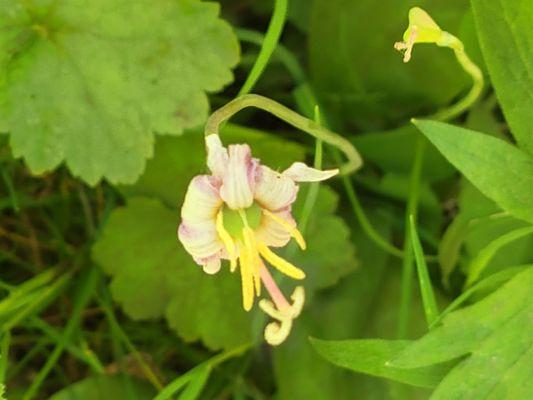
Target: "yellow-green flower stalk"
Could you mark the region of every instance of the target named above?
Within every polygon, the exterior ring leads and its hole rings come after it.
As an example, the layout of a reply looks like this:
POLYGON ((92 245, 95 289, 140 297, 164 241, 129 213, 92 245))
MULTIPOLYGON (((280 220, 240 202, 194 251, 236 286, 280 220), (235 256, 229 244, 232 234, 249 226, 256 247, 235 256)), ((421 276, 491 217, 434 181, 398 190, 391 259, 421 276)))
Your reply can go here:
POLYGON ((243 307, 247 312, 252 308, 255 296, 260 296, 263 286, 272 300, 262 299, 259 303, 260 308, 277 322, 269 323, 265 330, 265 340, 273 346, 283 342, 289 334, 294 320, 300 313, 304 304, 305 296, 303 286, 296 287, 289 302, 278 287, 267 266, 271 266, 295 280, 305 279, 304 271, 278 255, 271 248, 282 248, 293 238, 303 250, 307 246, 291 213, 292 205, 297 197, 299 183, 324 181, 339 173, 339 169, 319 170, 308 166, 301 162, 295 162, 283 172, 276 172, 252 156, 250 147, 246 144, 234 144, 224 147, 218 135, 218 126, 236 112, 247 106, 255 106, 274 113, 293 125, 302 125, 303 129, 344 150, 350 160, 342 167, 346 173, 362 165, 358 154, 349 142, 273 101, 256 95, 247 95, 233 101, 214 113, 206 125, 207 166, 211 173, 207 175, 199 175, 192 179, 187 191, 181 212, 182 221, 178 229, 178 237, 186 250, 207 274, 215 274, 221 269, 221 260, 228 260, 231 273, 239 268, 242 286, 243 307))
POLYGON ((457 37, 450 33, 441 29, 426 11, 418 7, 410 8, 408 17, 409 21, 409 25, 403 35, 403 41, 394 43, 394 49, 404 52, 403 62, 408 62, 411 58, 414 45, 420 43, 433 43, 440 47, 446 47, 452 49, 461 67, 471 76, 473 83, 472 87, 469 93, 457 103, 446 109, 432 116, 433 119, 444 120, 448 120, 454 118, 467 109, 477 100, 482 90, 484 82, 482 73, 478 66, 471 60, 465 51, 463 43, 457 37))

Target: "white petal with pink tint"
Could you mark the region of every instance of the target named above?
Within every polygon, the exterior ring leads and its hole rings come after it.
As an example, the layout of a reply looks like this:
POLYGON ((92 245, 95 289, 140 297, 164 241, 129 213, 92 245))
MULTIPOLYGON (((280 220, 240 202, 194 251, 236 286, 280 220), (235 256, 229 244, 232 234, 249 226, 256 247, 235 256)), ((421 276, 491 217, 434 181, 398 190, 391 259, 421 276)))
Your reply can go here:
POLYGON ((257 163, 252 161, 251 155, 251 151, 248 145, 231 145, 229 148, 229 161, 225 172, 222 178, 222 185, 220 189, 220 194, 225 203, 232 209, 241 209, 249 207, 253 202, 253 183, 254 170, 257 166, 257 163))
POLYGON ((313 182, 322 181, 330 178, 338 174, 339 170, 335 169, 322 171, 308 166, 301 162, 295 162, 286 170, 282 174, 296 182, 313 182))
POLYGON ((224 174, 229 160, 227 149, 223 146, 218 135, 214 134, 206 136, 205 141, 207 149, 207 165, 209 169, 210 169, 214 176, 221 178, 224 174))
POLYGON ((215 224, 209 221, 201 222, 191 222, 183 221, 178 228, 178 236, 184 247, 194 258, 198 259, 207 258, 221 252, 223 248, 223 244, 220 240, 216 231, 215 224))
POLYGON ((264 166, 259 166, 256 175, 256 183, 254 189, 254 197, 262 207, 271 211, 275 211, 287 207, 295 201, 298 189, 293 180, 281 174, 274 171, 268 167, 264 166))
POLYGON ((200 175, 193 178, 187 190, 181 212, 183 222, 192 222, 215 221, 216 215, 223 202, 219 195, 219 191, 216 185, 216 179, 207 175, 200 175))
MULTIPOLYGON (((291 240, 291 234, 284 227, 266 215, 262 215, 259 227, 255 231, 257 241, 263 243, 268 246, 275 247, 283 247, 291 240)), ((272 213, 284 220, 289 224, 295 228, 296 223, 292 217, 290 211, 286 210, 272 213)))

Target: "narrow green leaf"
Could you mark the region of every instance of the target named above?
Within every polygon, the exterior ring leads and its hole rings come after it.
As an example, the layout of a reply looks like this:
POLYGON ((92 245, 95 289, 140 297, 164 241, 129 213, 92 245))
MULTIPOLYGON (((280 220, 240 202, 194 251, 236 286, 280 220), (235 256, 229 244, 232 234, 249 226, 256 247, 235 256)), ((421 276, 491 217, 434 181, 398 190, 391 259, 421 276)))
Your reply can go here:
POLYGON ((504 113, 519 146, 533 155, 533 137, 531 129, 531 109, 533 102, 533 31, 531 27, 533 18, 533 3, 529 1, 487 0, 471 0, 472 6, 481 47, 494 87, 504 113))
POLYGON ((533 386, 530 379, 533 374, 533 297, 533 268, 527 268, 505 284, 500 289, 471 306, 448 314, 442 319, 442 324, 401 351, 391 362, 393 367, 417 369, 464 357, 443 379, 432 395, 432 400, 443 400, 456 399, 467 400, 490 399, 526 399, 533 398, 533 386))
POLYGON ((428 327, 431 326, 438 316, 439 315, 437 304, 433 290, 420 240, 416 229, 413 215, 411 213, 409 220, 409 228, 410 230, 412 247, 415 257, 421 294, 428 327))
POLYGON ((479 278, 491 260, 495 255, 499 249, 508 244, 527 235, 533 234, 533 226, 527 226, 529 227, 520 228, 509 232, 495 239, 479 252, 476 258, 472 260, 467 268, 467 275, 466 286, 469 286, 479 278))
POLYGON ((435 387, 450 368, 447 364, 442 365, 411 369, 403 369, 387 364, 391 359, 409 346, 413 342, 400 340, 365 339, 355 340, 329 341, 311 338, 311 342, 317 352, 328 361, 334 364, 354 371, 422 387, 435 387))
POLYGON ((517 217, 533 223, 533 158, 526 153, 506 142, 497 138, 477 132, 440 122, 425 120, 412 121, 449 161, 484 194, 493 200, 503 209, 517 217))
POLYGON ((186 388, 179 397, 179 400, 196 400, 200 395, 211 373, 211 369, 209 365, 205 365, 198 369, 192 377, 189 383, 186 388))

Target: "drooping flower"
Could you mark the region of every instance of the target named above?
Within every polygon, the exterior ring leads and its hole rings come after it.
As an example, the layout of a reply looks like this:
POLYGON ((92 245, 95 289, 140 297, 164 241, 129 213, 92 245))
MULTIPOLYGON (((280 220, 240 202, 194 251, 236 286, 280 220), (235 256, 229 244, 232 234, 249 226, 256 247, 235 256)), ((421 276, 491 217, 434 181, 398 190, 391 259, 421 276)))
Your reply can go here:
POLYGON ((178 236, 184 247, 207 274, 215 274, 221 269, 221 260, 229 260, 230 271, 234 272, 238 267, 241 275, 243 308, 248 311, 252 308, 255 296, 260 296, 262 287, 266 288, 272 300, 260 300, 259 307, 278 322, 268 324, 264 334, 268 343, 275 345, 281 343, 289 334, 293 320, 301 311, 304 301, 304 289, 298 286, 291 296, 292 304, 288 302, 278 287, 268 269, 265 262, 293 279, 300 280, 306 276, 303 271, 278 255, 270 249, 283 247, 293 238, 303 250, 307 246, 291 214, 291 207, 297 196, 299 182, 313 182, 325 180, 338 173, 338 169, 323 171, 315 169, 297 161, 280 174, 252 157, 250 147, 245 144, 235 144, 224 148, 217 133, 206 136, 207 165, 212 174, 195 176, 189 185, 181 212, 182 221, 178 229, 178 236))
POLYGON ((394 46, 396 50, 404 51, 404 56, 403 61, 407 62, 410 60, 413 47, 415 43, 434 43, 439 46, 444 47, 452 47, 462 45, 456 37, 441 29, 426 11, 418 7, 414 7, 409 10, 409 23, 408 27, 404 33, 402 42, 396 42, 394 46))

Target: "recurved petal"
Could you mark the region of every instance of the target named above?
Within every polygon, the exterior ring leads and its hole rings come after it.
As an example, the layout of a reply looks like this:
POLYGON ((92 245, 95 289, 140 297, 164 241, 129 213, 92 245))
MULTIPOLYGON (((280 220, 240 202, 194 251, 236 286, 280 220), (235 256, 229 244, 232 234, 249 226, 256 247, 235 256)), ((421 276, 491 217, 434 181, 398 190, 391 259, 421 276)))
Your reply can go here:
POLYGON ((242 209, 251 206, 253 199, 253 189, 255 170, 257 167, 257 162, 251 158, 251 151, 248 145, 243 144, 229 146, 229 162, 222 178, 222 185, 220 189, 220 194, 225 203, 232 209, 242 209))
POLYGON ((286 177, 291 179, 296 182, 313 182, 322 181, 330 178, 338 174, 339 170, 337 169, 326 170, 322 171, 308 166, 301 162, 294 162, 289 168, 282 172, 282 175, 286 177))
POLYGON ((298 188, 293 180, 283 174, 274 171, 268 167, 264 166, 259 166, 255 178, 254 197, 262 207, 272 211, 279 210, 285 208, 294 202, 297 194, 298 188))
MULTIPOLYGON (((261 216, 260 226, 255 231, 256 241, 271 247, 283 247, 291 240, 291 234, 280 224, 265 215, 261 216)), ((275 215, 284 220, 289 224, 295 227, 296 223, 292 217, 290 211, 286 210, 281 210, 283 211, 274 212, 275 215)))
POLYGON ((200 175, 193 178, 187 190, 181 212, 182 220, 188 222, 196 223, 197 222, 211 221, 215 226, 216 216, 222 204, 222 200, 220 196, 217 182, 215 178, 207 175, 200 175))
POLYGON ((214 175, 221 178, 223 176, 228 164, 229 158, 227 149, 223 146, 219 137, 217 134, 211 134, 206 137, 205 140, 207 151, 207 163, 208 167, 214 175))
POLYGON ((217 235, 215 223, 210 221, 198 222, 183 221, 178 228, 178 237, 184 247, 193 257, 199 264, 203 264, 199 260, 209 258, 223 253, 223 244, 217 235))

